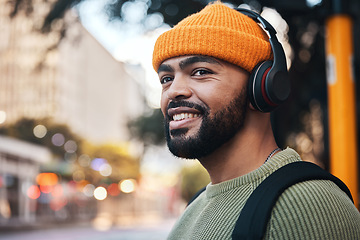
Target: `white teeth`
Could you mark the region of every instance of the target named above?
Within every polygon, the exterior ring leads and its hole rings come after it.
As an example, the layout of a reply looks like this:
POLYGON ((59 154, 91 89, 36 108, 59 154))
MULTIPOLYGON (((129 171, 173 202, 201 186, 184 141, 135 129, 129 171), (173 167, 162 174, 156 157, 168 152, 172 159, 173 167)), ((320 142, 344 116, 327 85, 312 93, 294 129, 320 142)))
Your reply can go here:
POLYGON ((189 118, 194 118, 199 117, 199 114, 187 113, 182 113, 180 114, 176 114, 173 116, 173 120, 177 121, 182 120, 189 118))

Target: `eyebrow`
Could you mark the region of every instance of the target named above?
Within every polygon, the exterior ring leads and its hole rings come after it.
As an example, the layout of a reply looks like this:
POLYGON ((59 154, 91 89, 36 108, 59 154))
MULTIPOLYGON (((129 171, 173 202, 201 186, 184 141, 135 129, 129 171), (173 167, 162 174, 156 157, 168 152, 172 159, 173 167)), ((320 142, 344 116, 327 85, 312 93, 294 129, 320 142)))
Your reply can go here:
MULTIPOLYGON (((181 61, 180 60, 179 66, 182 70, 184 69, 190 65, 195 64, 193 63, 205 62, 213 64, 221 65, 222 66, 221 62, 217 60, 214 58, 206 56, 202 56, 198 55, 200 56, 195 56, 189 57, 181 61)), ((174 72, 174 70, 170 65, 166 64, 161 64, 158 69, 158 73, 163 71, 168 72, 174 72)))
POLYGON ((185 59, 181 61, 180 61, 179 65, 181 69, 183 69, 192 64, 201 62, 205 62, 213 64, 222 65, 221 63, 214 58, 206 56, 202 56, 198 55, 197 56, 193 56, 185 59))
POLYGON ((174 70, 170 65, 166 64, 161 64, 159 67, 157 72, 159 73, 162 72, 174 72, 174 70))

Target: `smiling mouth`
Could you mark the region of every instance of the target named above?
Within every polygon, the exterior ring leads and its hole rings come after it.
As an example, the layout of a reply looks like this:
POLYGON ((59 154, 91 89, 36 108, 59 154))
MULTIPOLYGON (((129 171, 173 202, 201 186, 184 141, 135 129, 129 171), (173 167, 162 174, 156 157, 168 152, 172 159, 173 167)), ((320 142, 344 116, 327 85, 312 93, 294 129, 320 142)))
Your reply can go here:
POLYGON ((179 121, 191 118, 196 118, 200 117, 200 114, 186 113, 180 113, 178 114, 174 114, 171 119, 171 120, 175 121, 179 121))
POLYGON ((202 113, 200 111, 193 108, 187 107, 175 107, 177 108, 172 108, 168 109, 168 116, 169 121, 175 122, 179 122, 185 120, 189 120, 201 117, 202 115, 202 113))
POLYGON ((195 127, 198 120, 202 118, 203 114, 201 111, 191 107, 178 106, 180 107, 170 108, 169 108, 167 113, 168 117, 168 128, 171 132, 171 136, 179 135, 178 131, 182 130, 180 135, 182 135, 186 132, 191 128, 195 127), (174 130, 178 132, 175 134, 174 130))

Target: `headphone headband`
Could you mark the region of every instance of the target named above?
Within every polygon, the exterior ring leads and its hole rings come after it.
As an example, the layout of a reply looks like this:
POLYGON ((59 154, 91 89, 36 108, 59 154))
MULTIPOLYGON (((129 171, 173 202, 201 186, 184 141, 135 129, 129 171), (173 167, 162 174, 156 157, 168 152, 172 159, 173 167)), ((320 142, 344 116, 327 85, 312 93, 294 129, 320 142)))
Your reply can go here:
POLYGON ((265 19, 262 16, 255 12, 247 9, 241 8, 235 8, 235 10, 249 17, 255 21, 255 22, 260 23, 262 27, 269 35, 269 41, 271 45, 273 52, 274 57, 274 61, 273 68, 274 66, 278 69, 285 70, 287 71, 285 54, 283 49, 281 45, 276 36, 276 31, 272 25, 265 19))
POLYGON ((270 23, 265 19, 255 12, 247 9, 241 8, 236 8, 234 9, 241 13, 245 15, 246 15, 251 18, 255 21, 261 24, 264 29, 269 33, 270 37, 271 37, 275 36, 276 32, 276 31, 270 23))
POLYGON ((255 12, 247 9, 239 8, 234 8, 239 12, 251 18, 256 22, 261 24, 262 28, 269 34, 269 40, 272 50, 274 59, 271 61, 266 61, 267 64, 259 63, 253 70, 249 80, 249 94, 251 102, 255 108, 263 112, 268 112, 273 110, 287 99, 290 94, 290 83, 288 76, 285 53, 281 45, 276 36, 276 31, 272 25, 265 19, 255 12))

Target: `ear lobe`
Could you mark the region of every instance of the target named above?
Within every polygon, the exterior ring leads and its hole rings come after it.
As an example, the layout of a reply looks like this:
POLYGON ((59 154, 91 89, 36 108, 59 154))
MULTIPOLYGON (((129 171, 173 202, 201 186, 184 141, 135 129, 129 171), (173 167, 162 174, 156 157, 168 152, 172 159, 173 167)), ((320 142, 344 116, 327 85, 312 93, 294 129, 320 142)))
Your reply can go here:
POLYGON ((254 111, 258 111, 253 105, 250 100, 249 103, 249 109, 254 111))

